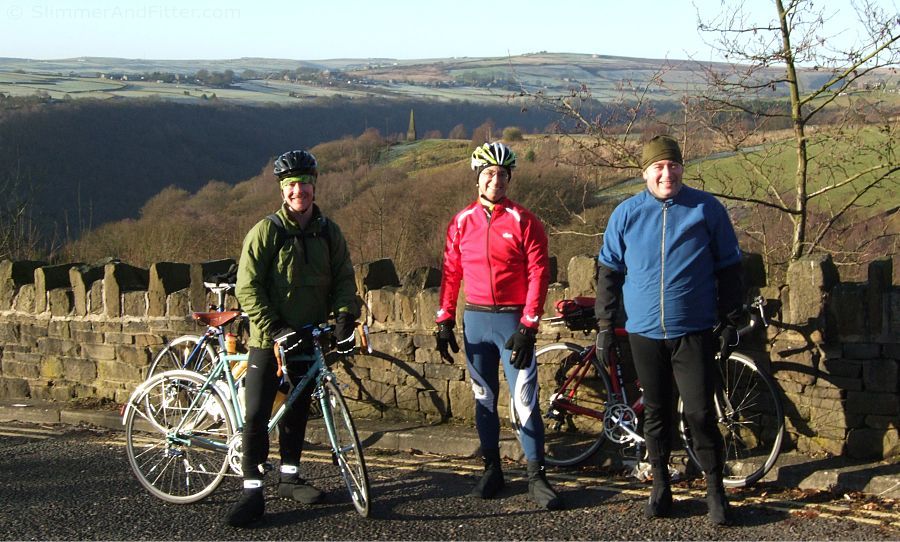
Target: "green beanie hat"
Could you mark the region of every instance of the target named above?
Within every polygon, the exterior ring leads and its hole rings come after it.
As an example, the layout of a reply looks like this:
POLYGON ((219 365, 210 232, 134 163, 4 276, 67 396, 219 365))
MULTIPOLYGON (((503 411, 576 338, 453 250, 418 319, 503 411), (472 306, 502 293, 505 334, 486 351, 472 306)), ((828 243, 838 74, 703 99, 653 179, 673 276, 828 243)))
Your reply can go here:
POLYGON ((684 164, 681 152, 678 144, 676 140, 669 136, 661 135, 654 137, 645 144, 642 150, 641 165, 641 170, 645 169, 650 165, 658 161, 665 160, 669 160, 684 164))

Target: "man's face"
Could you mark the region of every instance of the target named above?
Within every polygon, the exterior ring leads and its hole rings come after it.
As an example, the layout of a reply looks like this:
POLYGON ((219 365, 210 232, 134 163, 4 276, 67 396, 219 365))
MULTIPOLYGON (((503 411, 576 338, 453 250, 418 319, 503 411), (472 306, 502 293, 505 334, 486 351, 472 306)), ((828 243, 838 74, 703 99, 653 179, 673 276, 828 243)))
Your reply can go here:
POLYGON ((648 189, 655 198, 662 200, 669 199, 675 196, 681 190, 684 166, 677 162, 669 160, 662 160, 650 164, 643 172, 643 177, 647 184, 648 189))
POLYGON ((508 171, 504 168, 500 166, 490 166, 483 169, 479 174, 478 181, 479 195, 484 195, 490 202, 496 202, 505 197, 507 187, 510 179, 508 171))
POLYGON ((315 186, 310 183, 292 182, 282 188, 282 192, 283 198, 289 209, 296 213, 302 214, 310 208, 313 202, 315 186))

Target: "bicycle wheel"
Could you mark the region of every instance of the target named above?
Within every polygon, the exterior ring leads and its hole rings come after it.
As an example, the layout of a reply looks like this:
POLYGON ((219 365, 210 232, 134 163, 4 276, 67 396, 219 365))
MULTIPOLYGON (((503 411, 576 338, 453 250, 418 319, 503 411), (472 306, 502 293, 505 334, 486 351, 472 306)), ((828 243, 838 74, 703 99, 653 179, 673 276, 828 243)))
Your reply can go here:
MULTIPOLYGON (((587 361, 583 360, 584 348, 571 343, 556 343, 539 348, 536 353, 540 388, 540 407, 545 420, 545 460, 547 464, 557 466, 572 466, 583 462, 597 451, 604 438, 604 419, 607 404, 612 394, 608 376, 593 356, 587 361), (582 377, 568 380, 579 369, 583 369, 582 377), (590 367, 584 367, 584 363, 589 363, 590 367)), ((511 403, 510 414, 517 436, 521 427, 511 403)))
POLYGON ((370 501, 370 487, 362 447, 349 410, 337 385, 333 381, 329 380, 323 384, 322 411, 327 423, 330 427, 328 432, 332 445, 333 460, 340 470, 343 478, 349 490, 353 505, 361 516, 367 517, 369 513, 370 501))
POLYGON ((205 341, 202 349, 194 359, 189 359, 191 354, 202 339, 199 335, 184 335, 171 340, 154 358, 148 370, 147 379, 157 374, 170 370, 186 369, 206 375, 213 368, 216 357, 215 351, 209 341, 205 341))
MULTIPOLYGON (((723 436, 725 461, 724 474, 724 485, 728 487, 746 487, 761 479, 773 466, 780 452, 784 428, 784 417, 778 389, 770 376, 759 369, 753 360, 739 353, 733 353, 720 367, 723 394, 716 394, 716 407, 720 430, 723 436)), ((693 462, 700 466, 692 447, 689 428, 683 413, 683 405, 679 399, 678 409, 680 420, 680 428, 687 452, 693 462)))
POLYGON ((220 484, 228 467, 227 446, 234 434, 234 426, 224 400, 217 391, 205 390, 195 406, 191 407, 205 380, 204 376, 188 371, 170 371, 156 375, 142 387, 142 391, 130 400, 126 417, 126 448, 130 466, 141 484, 153 495, 165 501, 180 504, 195 502, 207 496, 220 484), (180 426, 181 430, 175 436, 174 429, 180 426))

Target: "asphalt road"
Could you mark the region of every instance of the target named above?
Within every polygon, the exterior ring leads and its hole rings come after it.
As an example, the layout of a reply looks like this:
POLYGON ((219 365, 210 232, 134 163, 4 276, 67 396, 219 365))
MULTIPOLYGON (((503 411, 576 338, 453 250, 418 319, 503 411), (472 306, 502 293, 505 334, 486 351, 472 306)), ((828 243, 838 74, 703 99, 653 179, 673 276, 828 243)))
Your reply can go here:
POLYGON ((717 528, 707 522, 702 489, 680 484, 676 489, 675 517, 647 522, 641 515, 649 487, 624 480, 612 480, 587 473, 578 476, 552 473, 550 479, 564 497, 567 509, 556 512, 541 511, 529 499, 523 470, 508 468, 507 486, 498 499, 483 501, 467 496, 480 468, 474 460, 456 460, 400 454, 367 456, 373 493, 371 518, 358 517, 327 455, 313 450, 305 454, 301 473, 328 494, 325 504, 306 506, 276 498, 274 475, 267 479, 267 515, 261 526, 241 531, 224 525, 222 519, 239 492, 239 479, 229 479, 206 500, 186 506, 165 503, 143 490, 129 470, 122 432, 59 425, 7 424, 0 427, 0 537, 5 540, 252 540, 285 539, 308 540, 478 540, 543 539, 692 540, 900 540, 900 523, 896 509, 875 505, 855 508, 841 502, 840 495, 803 499, 788 494, 770 494, 765 490, 733 494, 737 525, 717 528))

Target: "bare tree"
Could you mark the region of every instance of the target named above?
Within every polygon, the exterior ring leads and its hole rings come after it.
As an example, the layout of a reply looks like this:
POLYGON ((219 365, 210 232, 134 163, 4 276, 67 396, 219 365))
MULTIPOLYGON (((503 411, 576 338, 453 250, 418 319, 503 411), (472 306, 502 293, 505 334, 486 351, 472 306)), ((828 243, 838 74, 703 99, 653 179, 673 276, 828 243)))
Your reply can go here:
POLYGON ((697 172, 701 182, 718 195, 760 206, 762 211, 754 231, 747 232, 761 243, 766 257, 781 253, 781 257, 768 263, 785 263, 817 251, 829 252, 841 259, 856 262, 874 257, 874 251, 894 247, 899 232, 896 207, 886 215, 878 204, 896 199, 900 167, 896 149, 898 138, 898 108, 884 91, 885 81, 893 78, 895 87, 900 51, 898 14, 886 12, 868 0, 854 6, 861 34, 850 45, 840 46, 851 31, 844 27, 842 36, 827 34, 830 24, 840 16, 842 26, 849 22, 848 14, 817 6, 812 0, 772 0, 772 19, 752 20, 744 10, 745 2, 732 2, 713 20, 703 21, 698 13, 699 29, 715 38, 712 44, 730 63, 702 65, 710 88, 704 95, 688 100, 685 110, 723 146, 737 155, 739 167, 711 164, 697 172), (786 217, 791 231, 778 232, 775 222, 786 217), (873 221, 864 232, 860 231, 860 223, 873 221), (780 238, 781 249, 770 244, 780 238))

